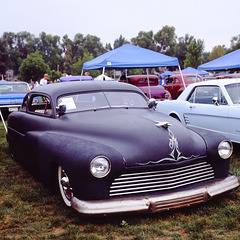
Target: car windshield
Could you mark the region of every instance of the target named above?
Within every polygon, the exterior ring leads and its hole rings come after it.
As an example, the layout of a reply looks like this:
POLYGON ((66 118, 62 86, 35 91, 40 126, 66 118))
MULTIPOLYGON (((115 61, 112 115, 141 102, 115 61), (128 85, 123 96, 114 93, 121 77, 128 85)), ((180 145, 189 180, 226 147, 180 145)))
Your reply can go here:
POLYGON ((187 82, 198 82, 202 80, 198 77, 196 76, 195 76, 190 76, 186 77, 187 82))
POLYGON ((26 93, 28 92, 28 88, 26 84, 21 84, 22 83, 18 84, 0 84, 0 92, 1 94, 8 93, 26 93))
POLYGON ((235 104, 240 104, 240 83, 233 83, 235 84, 230 84, 225 86, 226 89, 234 105, 235 104))
POLYGON ((115 108, 127 107, 128 108, 143 108, 148 107, 147 101, 142 95, 135 92, 114 91, 106 92, 98 92, 80 93, 68 95, 63 96, 58 99, 58 105, 62 103, 66 105, 66 113, 71 112, 83 111, 88 110, 106 108, 114 107, 115 108))

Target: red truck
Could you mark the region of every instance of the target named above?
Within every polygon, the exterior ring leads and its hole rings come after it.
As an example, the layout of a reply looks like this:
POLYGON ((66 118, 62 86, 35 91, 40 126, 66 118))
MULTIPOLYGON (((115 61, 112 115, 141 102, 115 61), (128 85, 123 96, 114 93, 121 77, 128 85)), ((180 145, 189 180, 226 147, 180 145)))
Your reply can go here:
POLYGON ((185 88, 186 87, 192 83, 203 81, 203 79, 201 76, 193 74, 181 74, 175 74, 166 79, 166 84, 162 86, 164 86, 165 90, 169 91, 172 97, 172 99, 176 99, 184 90, 185 88), (183 84, 182 77, 183 75, 184 82, 183 84), (185 86, 184 85, 185 82, 185 86))

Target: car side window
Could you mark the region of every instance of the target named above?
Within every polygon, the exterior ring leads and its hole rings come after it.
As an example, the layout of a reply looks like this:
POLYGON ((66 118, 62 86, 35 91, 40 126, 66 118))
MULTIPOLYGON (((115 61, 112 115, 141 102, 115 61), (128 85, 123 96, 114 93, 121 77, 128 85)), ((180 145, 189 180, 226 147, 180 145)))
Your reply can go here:
POLYGON ((213 98, 216 97, 217 97, 218 101, 218 104, 222 105, 226 105, 227 103, 227 102, 219 87, 213 86, 199 86, 201 87, 196 87, 188 99, 188 101, 192 103, 207 104, 213 104, 213 98))
POLYGON ((185 80, 192 82, 198 82, 202 80, 197 76, 189 76, 185 78, 187 79, 185 80))
POLYGON ((48 97, 41 95, 33 95, 30 100, 29 108, 29 112, 31 112, 37 114, 48 116, 52 115, 52 105, 50 99, 48 97))
POLYGON ((26 112, 27 102, 28 102, 30 98, 29 94, 28 94, 24 97, 20 111, 26 112))

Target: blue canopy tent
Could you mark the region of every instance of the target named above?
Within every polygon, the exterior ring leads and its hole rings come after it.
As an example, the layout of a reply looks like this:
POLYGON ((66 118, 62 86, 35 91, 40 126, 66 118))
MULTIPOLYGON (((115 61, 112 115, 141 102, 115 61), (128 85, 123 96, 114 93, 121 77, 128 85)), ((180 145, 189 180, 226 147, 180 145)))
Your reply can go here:
POLYGON ((171 76, 175 73, 171 71, 167 71, 159 75, 161 77, 166 77, 171 76))
POLYGON ((172 57, 150 50, 139 47, 130 44, 126 44, 122 46, 106 53, 101 55, 90 61, 84 63, 82 71, 84 70, 97 69, 103 69, 103 75, 106 68, 122 69, 141 68, 148 68, 164 66, 176 66, 180 69, 179 61, 176 57, 172 57))
POLYGON ((178 58, 164 55, 160 53, 150 50, 135 46, 130 44, 127 44, 99 56, 94 59, 83 64, 83 70, 97 69, 106 68, 113 68, 117 69, 122 68, 126 69, 133 68, 146 68, 164 66, 179 66, 178 58))
POLYGON ((209 73, 198 70, 191 67, 188 67, 184 69, 183 68, 182 73, 192 74, 205 75, 209 75, 209 73))
POLYGON ((200 70, 217 70, 232 69, 236 69, 240 68, 240 49, 237 50, 219 58, 204 64, 201 65, 197 68, 200 70))

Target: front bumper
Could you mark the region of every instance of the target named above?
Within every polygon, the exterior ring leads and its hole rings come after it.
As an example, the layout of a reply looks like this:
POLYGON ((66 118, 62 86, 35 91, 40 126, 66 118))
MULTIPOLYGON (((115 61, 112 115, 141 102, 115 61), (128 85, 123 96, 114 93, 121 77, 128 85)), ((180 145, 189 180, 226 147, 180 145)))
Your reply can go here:
POLYGON ((233 175, 230 175, 224 179, 216 181, 194 189, 182 191, 177 192, 169 194, 163 194, 155 196, 142 197, 120 198, 116 199, 108 200, 86 201, 80 200, 75 197, 72 198, 72 207, 80 213, 88 215, 107 214, 127 213, 134 212, 146 212, 151 213, 184 207, 190 206, 196 204, 203 203, 209 201, 213 197, 232 190, 240 186, 240 182, 237 177, 233 175))

